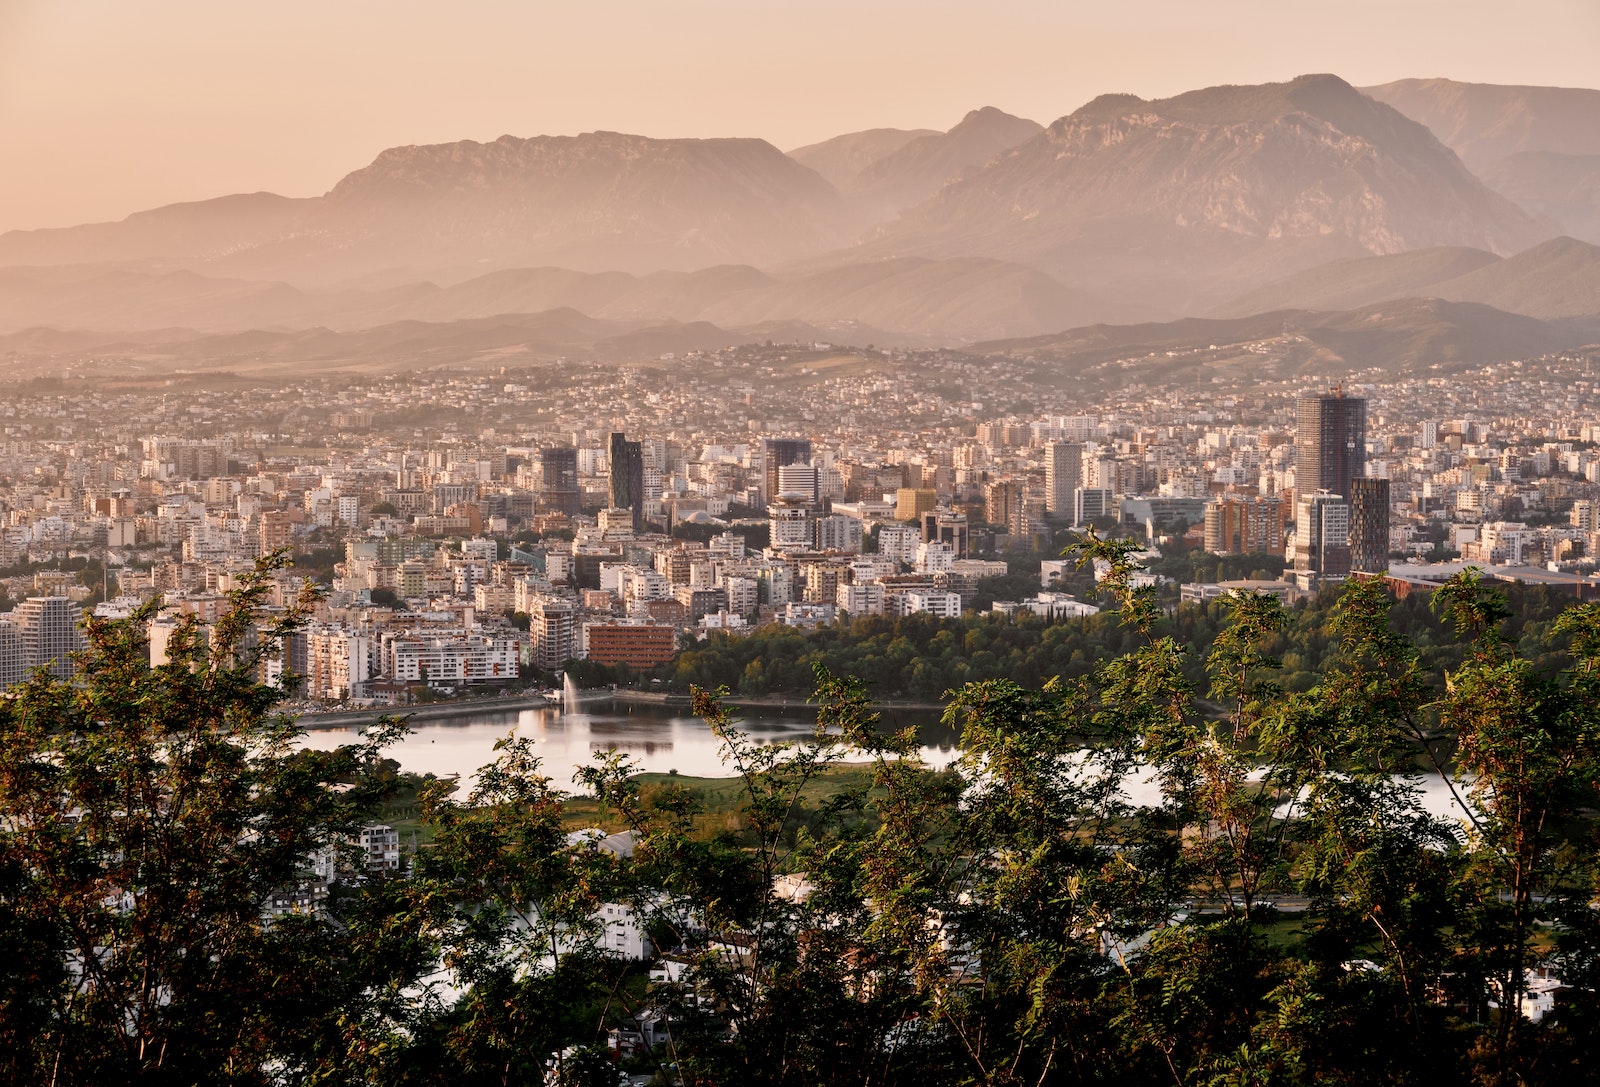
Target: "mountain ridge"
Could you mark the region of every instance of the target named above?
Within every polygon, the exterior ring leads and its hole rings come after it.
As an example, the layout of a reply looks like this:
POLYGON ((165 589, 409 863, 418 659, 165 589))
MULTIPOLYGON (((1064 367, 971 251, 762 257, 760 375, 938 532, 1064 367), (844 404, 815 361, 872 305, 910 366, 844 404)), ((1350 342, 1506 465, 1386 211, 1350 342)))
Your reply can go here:
POLYGON ((1506 312, 1549 320, 1600 314, 1600 247, 1569 237, 1557 237, 1505 258, 1472 249, 1431 249, 1357 259, 1320 266, 1267 285, 1216 308, 1211 316, 1235 317, 1281 309, 1347 309, 1400 299, 1424 297, 1485 304, 1506 312))
POLYGON ((1102 96, 883 227, 862 248, 866 256, 991 256, 1037 266, 1070 286, 1148 298, 1156 314, 1195 312, 1284 274, 1330 260, 1445 244, 1516 252, 1545 234, 1528 215, 1474 177, 1425 127, 1366 97, 1335 76, 1308 76, 1283 84, 1210 88, 1151 103, 1131 96, 1102 96))

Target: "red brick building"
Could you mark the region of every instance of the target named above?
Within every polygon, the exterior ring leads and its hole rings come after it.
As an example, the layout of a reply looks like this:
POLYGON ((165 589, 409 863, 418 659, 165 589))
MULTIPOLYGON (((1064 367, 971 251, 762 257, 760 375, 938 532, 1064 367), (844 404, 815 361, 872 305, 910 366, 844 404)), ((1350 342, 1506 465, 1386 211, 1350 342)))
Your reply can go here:
POLYGON ((645 669, 669 662, 674 654, 677 630, 671 625, 651 623, 590 623, 585 628, 589 660, 608 665, 624 664, 636 669, 645 669))

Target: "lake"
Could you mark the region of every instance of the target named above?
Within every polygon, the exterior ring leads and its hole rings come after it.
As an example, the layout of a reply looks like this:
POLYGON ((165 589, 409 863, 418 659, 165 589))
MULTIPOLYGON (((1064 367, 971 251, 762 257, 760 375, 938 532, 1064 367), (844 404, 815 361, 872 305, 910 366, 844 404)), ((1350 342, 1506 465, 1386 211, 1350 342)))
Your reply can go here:
MULTIPOLYGON (((733 776, 733 771, 721 761, 721 744, 704 721, 680 709, 587 696, 572 710, 549 708, 489 711, 463 706, 461 716, 416 722, 411 733, 389 750, 405 771, 470 779, 478 769, 495 759, 494 744, 512 733, 533 738, 545 771, 559 787, 567 784, 575 766, 591 764, 594 752, 613 749, 630 755, 642 770, 705 777, 733 776)), ((758 741, 773 742, 801 739, 813 733, 816 718, 803 706, 779 709, 775 707, 736 708, 743 729, 758 741)), ((929 740, 923 754, 932 764, 945 765, 956 756, 955 735, 938 724, 936 712, 884 711, 887 728, 917 723, 929 740)), ((327 749, 359 740, 360 727, 309 730, 301 745, 327 749)))
MULTIPOLYGON (((457 775, 469 786, 478 769, 495 759, 494 744, 514 732, 535 739, 534 749, 556 788, 568 788, 575 767, 592 763, 594 752, 612 750, 629 754, 641 770, 701 777, 732 777, 734 772, 721 760, 721 744, 704 721, 679 709, 591 695, 582 697, 572 710, 544 707, 516 710, 486 710, 463 705, 460 715, 414 723, 412 731, 388 750, 404 770, 446 777, 457 775)), ((790 707, 734 707, 742 729, 758 741, 770 743, 802 739, 813 732, 816 718, 802 705, 790 707)), ((956 733, 940 724, 936 711, 883 710, 883 728, 893 730, 915 723, 924 739, 922 755, 931 766, 946 766, 957 757, 956 733)), ((1443 781, 1432 775, 1423 778, 1423 804, 1433 815, 1459 819, 1462 814, 1443 781)), ((301 740, 302 746, 324 749, 358 741, 360 726, 309 730, 301 740)), ((1147 806, 1160 803, 1159 788, 1149 774, 1130 776, 1123 787, 1130 800, 1147 806)))

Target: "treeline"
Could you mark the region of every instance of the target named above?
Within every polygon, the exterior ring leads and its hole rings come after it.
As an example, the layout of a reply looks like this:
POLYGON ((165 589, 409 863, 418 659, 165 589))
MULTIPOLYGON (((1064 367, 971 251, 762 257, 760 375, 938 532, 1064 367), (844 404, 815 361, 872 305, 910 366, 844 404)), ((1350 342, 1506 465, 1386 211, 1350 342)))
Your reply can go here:
MULTIPOLYGON (((1103 661, 1130 651, 1134 638, 1108 599, 1106 612, 1089 618, 1051 621, 1027 613, 1006 617, 981 612, 946 621, 918 614, 899 618, 863 617, 807 630, 769 625, 745 635, 714 634, 681 650, 669 665, 641 675, 591 665, 573 673, 581 683, 651 683, 675 691, 725 688, 744 697, 777 694, 802 697, 811 691, 816 666, 861 679, 876 698, 933 701, 969 682, 1004 679, 1035 688, 1052 679, 1080 681, 1103 661)), ((1313 687, 1338 645, 1333 622, 1338 596, 1331 590, 1288 609, 1286 625, 1271 636, 1265 650, 1283 660, 1282 686, 1293 692, 1313 687)), ((1561 641, 1550 642, 1551 625, 1573 599, 1543 587, 1506 586, 1510 615, 1506 632, 1543 668, 1560 665, 1561 641)), ((1445 621, 1431 611, 1425 594, 1397 602, 1392 617, 1398 629, 1417 644, 1425 665, 1437 672, 1458 662, 1460 651, 1445 621)), ((1171 619, 1172 636, 1188 651, 1183 669, 1191 684, 1203 681, 1203 658, 1229 619, 1227 603, 1177 607, 1171 619)))
MULTIPOLYGON (((542 765, 534 738, 510 736, 471 786, 406 780, 384 757, 402 726, 388 721, 340 751, 299 751, 260 674, 261 655, 311 612, 267 613, 268 562, 204 636, 192 620, 170 639, 168 665, 150 667, 143 619, 91 622, 78 681, 36 675, 0 706, 0 1082, 13 1084, 604 1085, 843 1087, 1470 1085, 1549 1087, 1593 1081, 1600 1036, 1600 604, 1560 609, 1462 573, 1422 601, 1393 602, 1378 583, 1358 582, 1290 616, 1272 596, 1247 594, 1175 622, 1121 543, 1089 538, 1081 553, 1106 562, 1113 612, 1087 626, 1108 650, 1073 679, 966 682, 946 705, 961 742, 952 765, 925 764, 916 731, 888 732, 861 683, 812 661, 820 728, 804 743, 772 744, 739 732, 714 692, 695 691, 695 709, 722 739, 730 782, 714 820, 693 788, 640 777, 626 753, 601 752, 583 769, 542 765), (426 835, 404 871, 389 871, 356 837, 402 790, 426 835), (1311 686, 1289 691, 1275 646, 1297 626, 1328 640, 1311 686), (566 834, 575 791, 615 835, 605 847, 566 834), (865 760, 870 783, 819 791, 840 764, 865 760), (647 935, 654 971, 619 953, 647 935), (326 889, 312 875, 313 861, 338 875, 326 889)), ((962 625, 929 629, 929 647, 962 625)))

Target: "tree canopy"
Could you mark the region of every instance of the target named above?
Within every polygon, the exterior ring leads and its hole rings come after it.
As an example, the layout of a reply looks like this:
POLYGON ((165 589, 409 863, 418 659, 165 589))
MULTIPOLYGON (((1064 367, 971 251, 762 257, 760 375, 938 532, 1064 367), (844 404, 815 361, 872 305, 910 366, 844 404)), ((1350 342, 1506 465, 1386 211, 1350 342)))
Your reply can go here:
POLYGON ((509 736, 473 782, 414 781, 419 842, 396 871, 372 861, 361 838, 403 785, 383 750, 404 724, 382 721, 359 744, 326 753, 299 749, 268 665, 311 607, 267 608, 268 560, 209 629, 188 623, 151 668, 143 615, 91 623, 78 679, 37 675, 0 702, 0 1067, 9 1083, 620 1084, 623 1073, 661 1084, 1566 1084, 1589 1079, 1597 1057, 1600 607, 1585 604, 1517 619, 1501 591, 1468 570, 1421 604, 1391 600, 1379 582, 1350 582, 1322 616, 1328 642, 1308 681, 1293 681, 1285 637, 1299 620, 1268 595, 1240 594, 1201 615, 1213 625, 1202 642, 1139 581, 1130 546, 1090 534, 1073 553, 1109 566, 1099 642, 1068 675, 966 678, 942 666, 946 724, 961 736, 953 763, 927 763, 915 729, 888 730, 862 679, 810 658, 819 727, 805 742, 766 744, 744 733, 716 690, 697 687, 694 706, 722 740, 730 782, 719 792, 642 777, 624 753, 602 752, 565 782, 528 737, 509 736), (574 819, 598 820, 597 835, 573 835, 574 819))

